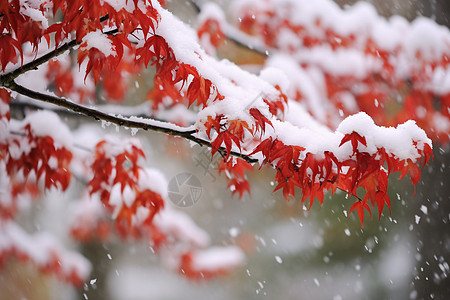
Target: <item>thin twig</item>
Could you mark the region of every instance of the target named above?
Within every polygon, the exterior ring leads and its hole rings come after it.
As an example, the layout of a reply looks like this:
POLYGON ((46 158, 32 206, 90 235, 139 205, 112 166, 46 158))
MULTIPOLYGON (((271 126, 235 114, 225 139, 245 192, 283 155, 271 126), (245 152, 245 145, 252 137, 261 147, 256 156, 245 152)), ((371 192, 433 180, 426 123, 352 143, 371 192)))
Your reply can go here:
MULTIPOLYGON (((130 128, 135 128, 160 132, 173 136, 182 137, 203 146, 211 147, 211 142, 195 136, 196 130, 175 130, 175 129, 142 122, 108 114, 93 108, 89 108, 75 103, 66 99, 34 91, 16 83, 15 79, 19 76, 29 71, 36 69, 41 65, 47 62, 51 59, 62 54, 66 51, 71 49, 81 43, 81 41, 73 40, 66 43, 52 51, 30 62, 25 64, 10 72, 0 75, 0 86, 8 88, 20 94, 31 98, 37 100, 53 104, 95 119, 104 121, 130 128)), ((243 159, 250 163, 254 163, 258 161, 240 152, 230 151, 230 155, 243 159)), ((111 35, 118 33, 118 29, 112 29, 104 34, 111 35)), ((217 150, 221 153, 227 153, 225 148, 221 147, 217 150)), ((106 15, 101 18, 101 21, 106 21, 110 16, 106 15)), ((199 7, 195 4, 197 8, 199 7)))
MULTIPOLYGON (((10 103, 10 110, 13 111, 14 110, 23 112, 25 109, 36 110, 49 110, 61 115, 64 115, 80 117, 80 114, 75 112, 71 110, 64 109, 63 107, 55 106, 50 107, 40 103, 33 101, 21 101, 17 99, 10 103)), ((148 118, 156 121, 170 123, 170 121, 162 119, 157 118, 146 113, 142 106, 138 106, 134 107, 130 106, 119 106, 114 110, 110 109, 108 105, 99 105, 101 106, 96 106, 97 110, 106 111, 110 114, 119 114, 115 112, 120 110, 129 112, 127 113, 120 113, 120 115, 124 118, 138 117, 139 118, 148 118), (137 113, 138 109, 141 113, 137 113), (129 113, 135 111, 136 113, 129 113), (127 110, 130 109, 130 111, 127 110)), ((87 118, 87 116, 82 116, 87 118)))
MULTIPOLYGON (((41 65, 71 49, 81 43, 81 41, 73 40, 68 42, 57 48, 53 51, 51 51, 44 55, 30 62, 23 65, 12 71, 7 73, 0 76, 0 86, 10 87, 7 85, 14 80, 19 76, 29 71, 37 69, 41 65)), ((112 35, 117 33, 119 29, 113 29, 104 33, 107 35, 112 35)))
MULTIPOLYGON (((202 146, 211 147, 211 142, 197 137, 195 135, 197 130, 178 130, 171 128, 160 126, 142 121, 131 120, 126 118, 108 114, 93 108, 86 107, 75 103, 66 99, 38 92, 31 90, 12 81, 12 82, 8 84, 8 88, 22 95, 45 102, 50 103, 93 118, 99 121, 101 120, 125 127, 132 128, 136 128, 146 130, 150 130, 167 134, 173 136, 181 137, 194 142, 202 146)), ((243 159, 250 163, 254 163, 258 161, 245 154, 233 151, 230 151, 230 155, 243 159)), ((226 149, 220 146, 220 151, 224 151, 226 154, 226 149)))

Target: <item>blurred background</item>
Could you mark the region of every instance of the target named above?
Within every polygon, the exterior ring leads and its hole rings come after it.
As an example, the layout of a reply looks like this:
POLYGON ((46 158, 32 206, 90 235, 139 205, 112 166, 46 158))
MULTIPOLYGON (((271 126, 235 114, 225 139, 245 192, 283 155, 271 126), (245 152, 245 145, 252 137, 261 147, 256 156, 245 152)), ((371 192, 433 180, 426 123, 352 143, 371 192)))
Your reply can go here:
MULTIPOLYGON (((391 216, 384 216, 378 222, 376 214, 361 227, 355 213, 348 217, 347 212, 350 206, 345 194, 337 192, 332 198, 329 194, 320 208, 317 200, 310 211, 296 200, 286 202, 280 193, 272 193, 274 172, 266 168, 250 174, 251 196, 245 195, 242 200, 231 196, 224 176, 218 175, 216 166, 203 153, 200 147, 191 148, 188 142, 154 133, 137 133, 146 146, 149 166, 161 169, 168 180, 179 173, 190 172, 201 180, 202 196, 195 205, 180 209, 189 214, 199 226, 206 229, 216 245, 239 244, 248 254, 245 266, 224 277, 203 281, 191 281, 163 267, 159 257, 154 254, 146 242, 130 242, 92 243, 80 246, 80 250, 95 265, 90 280, 81 290, 75 290, 53 278, 40 275, 31 266, 11 260, 0 273, 0 299, 61 299, 63 294, 65 299, 240 299, 366 299, 450 299, 449 261, 450 257, 450 153, 447 146, 435 145, 433 162, 424 169, 421 180, 414 190, 407 177, 402 182, 390 177, 391 216)), ((388 17, 394 14, 400 14, 411 20, 418 16, 426 16, 445 26, 450 24, 450 0, 372 0, 380 14, 388 17)), ((21 221, 30 228, 48 230, 65 240, 64 213, 70 200, 70 191, 66 196, 50 192, 33 210, 33 215, 21 221)), ((170 0, 167 7, 186 22, 194 22, 195 11, 189 1, 170 0)), ((338 4, 343 7, 357 2, 338 0, 338 4)), ((92 130, 99 130, 97 123, 91 123, 92 130)), ((224 7, 229 1, 216 1, 224 7)))

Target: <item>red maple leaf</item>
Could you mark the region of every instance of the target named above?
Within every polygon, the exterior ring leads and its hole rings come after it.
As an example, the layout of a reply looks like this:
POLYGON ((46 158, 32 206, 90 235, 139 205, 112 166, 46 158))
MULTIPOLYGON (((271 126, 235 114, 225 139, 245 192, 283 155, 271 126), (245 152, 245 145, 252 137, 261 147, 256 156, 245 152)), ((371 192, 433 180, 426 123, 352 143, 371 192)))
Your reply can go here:
POLYGON ((264 133, 265 129, 265 125, 266 123, 273 127, 272 123, 256 108, 251 108, 249 111, 249 112, 253 117, 255 119, 255 123, 257 127, 257 131, 259 129, 261 129, 261 133, 264 133))
POLYGON ((358 143, 364 144, 362 145, 367 146, 366 139, 358 133, 354 131, 353 132, 349 134, 345 134, 344 138, 342 139, 340 145, 339 143, 339 147, 346 143, 346 142, 350 141, 352 145, 353 150, 353 154, 357 153, 358 143))
POLYGON ((226 158, 228 158, 231 152, 232 145, 233 143, 240 149, 240 139, 228 131, 224 131, 219 133, 217 137, 211 143, 211 153, 213 157, 214 155, 222 145, 223 144, 225 144, 226 154, 226 158))
POLYGON ((351 207, 349 212, 349 216, 356 208, 361 224, 362 229, 363 228, 364 214, 364 209, 366 209, 369 213, 371 217, 371 212, 370 208, 365 200, 360 200, 358 199, 351 207))

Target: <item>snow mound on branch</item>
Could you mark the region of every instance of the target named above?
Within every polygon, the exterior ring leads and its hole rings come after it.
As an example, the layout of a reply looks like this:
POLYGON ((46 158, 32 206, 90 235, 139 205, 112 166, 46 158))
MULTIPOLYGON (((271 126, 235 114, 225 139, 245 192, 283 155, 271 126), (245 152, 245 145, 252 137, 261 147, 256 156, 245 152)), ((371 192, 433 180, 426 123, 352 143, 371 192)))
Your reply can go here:
POLYGON ((329 46, 324 46, 320 47, 316 47, 310 50, 306 49, 297 55, 298 63, 308 63, 319 67, 328 73, 337 76, 354 76, 355 78, 362 79, 366 77, 370 73, 375 73, 381 71, 382 67, 382 62, 372 56, 365 55, 358 50, 350 49, 340 49, 334 50, 329 46))
POLYGON ((146 169, 141 170, 139 174, 138 185, 142 190, 149 189, 161 195, 164 200, 168 199, 168 191, 167 187, 168 183, 163 173, 156 169, 144 168, 146 169))
POLYGON ((185 214, 172 208, 168 204, 160 213, 156 215, 153 221, 156 226, 163 232, 167 235, 172 236, 181 241, 200 247, 207 247, 210 243, 210 237, 204 230, 197 226, 191 218, 185 214))
POLYGON ((108 39, 107 35, 103 34, 100 30, 98 30, 90 32, 84 36, 82 40, 82 44, 86 44, 87 45, 82 48, 88 50, 92 48, 96 48, 97 49, 105 55, 105 57, 112 56, 117 56, 116 52, 113 47, 112 40, 108 39))
POLYGON ((410 29, 406 36, 403 36, 403 43, 405 51, 410 58, 414 59, 419 51, 423 59, 432 61, 440 58, 447 52, 450 45, 450 36, 448 28, 442 26, 438 26, 433 20, 423 17, 419 17, 411 23, 410 29))
POLYGON ((197 20, 198 24, 202 24, 208 20, 211 19, 218 21, 220 27, 223 28, 223 27, 226 23, 226 18, 224 13, 222 9, 215 3, 211 2, 207 2, 206 4, 201 7, 201 11, 197 18, 197 20))
POLYGON ((439 95, 445 95, 449 93, 450 93, 450 67, 445 68, 441 67, 437 67, 433 74, 432 81, 432 90, 438 94, 439 95))
MULTIPOLYGON (((208 116, 214 117, 219 114, 225 114, 231 119, 239 119, 253 125, 253 121, 247 110, 254 105, 258 105, 265 109, 262 113, 269 115, 268 108, 263 105, 261 95, 275 95, 279 93, 274 87, 260 76, 255 75, 245 71, 231 62, 225 59, 220 61, 210 56, 200 47, 196 33, 174 16, 168 11, 164 9, 155 1, 154 5, 161 17, 156 33, 164 37, 170 47, 173 49, 176 59, 184 63, 195 67, 198 71, 200 75, 209 80, 216 86, 220 94, 226 98, 222 101, 216 101, 212 103, 208 103, 208 106, 199 113, 196 126, 201 127, 201 120, 206 120, 208 116)), ((279 76, 277 84, 284 86, 288 85, 287 80, 280 82, 286 76, 279 76)), ((281 71, 277 71, 277 76, 281 71)))
POLYGON ((346 143, 340 146, 342 140, 346 134, 350 134, 356 132, 366 139, 367 147, 360 143, 358 146, 358 151, 373 154, 381 148, 385 149, 387 153, 395 155, 398 159, 410 159, 414 162, 421 157, 418 150, 423 150, 425 144, 432 145, 431 141, 423 130, 417 126, 414 121, 408 121, 395 127, 389 127, 377 126, 371 118, 363 112, 350 116, 343 120, 334 133, 324 127, 304 127, 300 128, 288 122, 272 121, 275 129, 273 135, 287 145, 292 145, 304 147, 306 151, 321 157, 325 151, 331 151, 341 162, 352 156, 353 152, 351 143, 346 143))
POLYGON ((47 29, 48 27, 48 19, 44 16, 43 12, 39 10, 39 6, 42 5, 42 1, 29 1, 21 0, 20 3, 20 14, 21 14, 28 17, 32 20, 36 22, 41 22, 43 29, 47 29))
MULTIPOLYGON (((13 252, 22 257, 26 257, 34 263, 40 268, 46 268, 49 266, 54 266, 61 269, 62 275, 68 279, 75 275, 83 281, 88 277, 92 267, 89 261, 80 254, 66 250, 49 234, 42 233, 30 235, 12 221, 0 223, 0 255, 5 252, 13 252)), ((58 274, 58 270, 52 270, 58 274)))
POLYGON ((365 149, 368 153, 375 153, 378 148, 385 148, 387 153, 390 153, 401 159, 410 159, 414 160, 421 158, 413 142, 417 143, 417 147, 423 151, 424 143, 432 145, 432 143, 423 130, 416 125, 415 121, 410 120, 397 126, 396 128, 392 127, 377 126, 372 119, 364 111, 357 114, 347 117, 339 126, 336 131, 345 134, 351 134, 352 132, 356 132, 366 138, 367 146, 365 149))
MULTIPOLYGON (((335 38, 338 45, 341 37, 350 38, 358 49, 363 51, 369 41, 373 41, 379 49, 393 53, 396 58, 390 62, 396 67, 398 76, 405 77, 409 76, 411 71, 422 66, 423 61, 440 62, 450 47, 450 32, 447 27, 436 24, 433 20, 423 17, 419 17, 410 23, 404 18, 400 16, 394 16, 388 19, 378 15, 373 5, 365 2, 359 2, 342 10, 335 2, 328 0, 318 0, 314 1, 302 0, 276 0, 266 1, 241 0, 233 2, 230 11, 236 14, 244 12, 248 15, 248 9, 260 10, 272 13, 276 22, 278 17, 288 20, 291 26, 299 26, 305 30, 302 34, 310 35, 319 40, 327 40, 329 31, 339 35, 335 38)), ((282 27, 276 33, 276 43, 278 47, 289 51, 291 45, 300 52, 299 61, 305 63, 317 64, 332 75, 348 75, 362 77, 370 71, 376 71, 380 64, 373 58, 368 59, 365 55, 340 50, 333 54, 321 46, 308 49, 297 42, 299 35, 294 34, 291 29, 282 27), (336 64, 337 58, 344 59, 347 63, 336 64)))
POLYGON ((11 130, 22 132, 24 127, 29 124, 33 133, 37 136, 42 137, 48 136, 52 138, 57 145, 66 147, 67 149, 71 149, 73 142, 73 138, 71 133, 69 129, 61 120, 57 114, 51 111, 47 110, 33 112, 27 115, 26 118, 19 122, 15 122, 14 120, 11 120, 11 130))
POLYGON ((193 259, 192 264, 193 268, 197 270, 208 271, 214 271, 220 269, 229 269, 241 266, 245 260, 245 256, 240 248, 233 246, 227 247, 214 247, 204 250, 194 252, 192 259, 193 259))
POLYGON ((123 9, 131 13, 135 10, 134 2, 129 0, 103 0, 101 1, 108 4, 112 7, 118 12, 123 9))
MULTIPOLYGON (((307 102, 313 116, 322 123, 325 123, 326 119, 326 108, 330 105, 326 99, 326 95, 324 94, 325 86, 323 78, 314 78, 312 69, 304 69, 290 56, 278 53, 269 57, 266 63, 266 67, 276 67, 283 70, 284 74, 289 78, 290 84, 285 90, 288 97, 294 99, 296 95, 297 89, 302 95, 302 96, 307 102)), ((306 112, 304 108, 300 108, 298 102, 294 101, 290 101, 288 104, 288 115, 286 116, 286 120, 302 120, 308 115, 309 115, 308 119, 312 119, 310 115, 306 112), (301 114, 301 116, 294 116, 297 114, 301 114), (292 114, 292 110, 297 113, 292 114), (291 114, 292 118, 287 117, 291 114)), ((309 120, 307 122, 303 122, 300 126, 319 125, 317 121, 309 120)))

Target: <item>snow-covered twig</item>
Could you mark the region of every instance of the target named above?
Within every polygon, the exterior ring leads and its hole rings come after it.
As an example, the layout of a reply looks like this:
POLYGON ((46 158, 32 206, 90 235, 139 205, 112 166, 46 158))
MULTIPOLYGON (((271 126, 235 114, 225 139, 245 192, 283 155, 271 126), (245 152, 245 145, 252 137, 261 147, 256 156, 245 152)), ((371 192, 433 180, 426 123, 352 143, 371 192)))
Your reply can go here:
MULTIPOLYGON (((197 137, 195 136, 196 130, 191 127, 186 128, 170 123, 136 117, 126 118, 125 117, 108 114, 96 109, 77 104, 64 98, 57 97, 52 95, 45 94, 35 91, 29 89, 12 81, 8 86, 12 90, 22 95, 27 96, 33 99, 42 101, 66 108, 72 111, 94 118, 94 119, 109 122, 124 127, 155 131, 174 136, 182 137, 203 146, 211 147, 211 142, 197 137)), ((258 161, 242 153, 231 151, 229 154, 243 159, 250 163, 258 161)), ((222 147, 218 149, 220 153, 226 153, 226 149, 222 147)))

